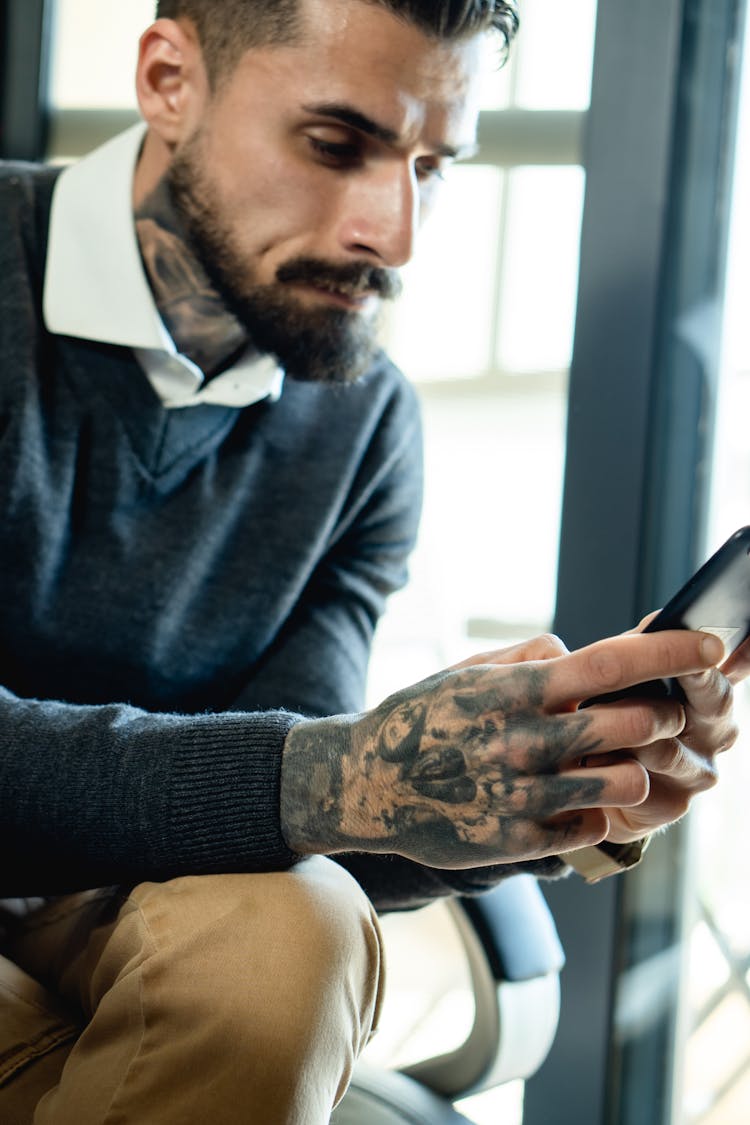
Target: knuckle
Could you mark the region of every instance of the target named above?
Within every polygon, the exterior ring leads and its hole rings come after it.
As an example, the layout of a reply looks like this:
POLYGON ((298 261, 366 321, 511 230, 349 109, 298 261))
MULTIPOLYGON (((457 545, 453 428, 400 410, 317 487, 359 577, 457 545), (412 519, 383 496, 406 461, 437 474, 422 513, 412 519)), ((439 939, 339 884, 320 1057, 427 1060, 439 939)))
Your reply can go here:
POLYGON ((566 815, 556 823, 555 829, 558 844, 557 851, 563 851, 600 842, 605 836, 608 829, 608 822, 605 814, 602 809, 592 808, 582 810, 566 815))
POLYGON ((672 821, 681 820, 689 811, 691 802, 691 797, 686 794, 679 794, 672 799, 671 805, 672 821))
POLYGON ((548 632, 540 635, 537 639, 537 643, 540 653, 553 657, 567 654, 569 650, 562 640, 554 634, 548 632))
POLYGON ((623 762, 618 765, 616 773, 611 780, 611 800, 613 804, 627 807, 642 803, 649 794, 649 781, 647 771, 636 761, 623 762))
POLYGON ((684 755, 682 744, 677 739, 673 738, 664 740, 660 747, 657 766, 659 772, 665 774, 672 774, 677 772, 680 768, 683 761, 684 755))
POLYGON ((664 735, 664 722, 655 709, 644 704, 634 706, 625 713, 624 724, 626 728, 624 732, 629 741, 625 744, 640 745, 646 745, 656 741, 664 735))
POLYGON ((728 726, 726 735, 722 741, 721 748, 722 751, 731 749, 738 741, 740 733, 739 726, 733 722, 728 726))
POLYGON ((732 713, 733 709, 734 695, 732 686, 726 678, 717 674, 716 701, 714 709, 715 714, 720 718, 728 718, 732 713))
POLYGON ((639 804, 644 802, 648 798, 650 790, 650 783, 649 776, 646 770, 642 768, 633 774, 632 782, 633 796, 634 802, 639 804))
POLYGON ((702 672, 692 674, 686 678, 686 684, 688 699, 693 700, 696 710, 710 716, 713 719, 722 719, 731 716, 734 704, 734 693, 732 684, 723 674, 716 669, 708 669, 702 672))
POLYGON ((621 658, 609 648, 595 646, 588 652, 586 657, 588 674, 595 689, 604 691, 618 687, 623 681, 623 663, 621 658))

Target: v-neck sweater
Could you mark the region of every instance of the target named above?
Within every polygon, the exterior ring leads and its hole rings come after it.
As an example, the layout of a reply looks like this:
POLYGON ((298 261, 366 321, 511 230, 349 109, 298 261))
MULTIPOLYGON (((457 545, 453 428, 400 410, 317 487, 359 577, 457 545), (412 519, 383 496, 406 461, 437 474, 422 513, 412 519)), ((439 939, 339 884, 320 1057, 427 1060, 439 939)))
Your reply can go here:
MULTIPOLYGON (((421 489, 421 444, 417 396, 382 353, 357 384, 337 388, 287 380, 281 399, 239 409, 209 405, 166 411, 128 348, 49 334, 44 328, 41 301, 53 169, 13 165, 0 173, 0 558, 0 836, 4 857, 0 895, 33 895, 189 873, 274 870, 298 861, 282 836, 278 807, 284 738, 300 718, 361 710, 371 637, 387 596, 403 584, 417 529, 421 489)), ((483 888, 518 866, 472 872, 435 872, 397 857, 356 856, 345 860, 378 906, 411 906, 439 894, 483 888)))

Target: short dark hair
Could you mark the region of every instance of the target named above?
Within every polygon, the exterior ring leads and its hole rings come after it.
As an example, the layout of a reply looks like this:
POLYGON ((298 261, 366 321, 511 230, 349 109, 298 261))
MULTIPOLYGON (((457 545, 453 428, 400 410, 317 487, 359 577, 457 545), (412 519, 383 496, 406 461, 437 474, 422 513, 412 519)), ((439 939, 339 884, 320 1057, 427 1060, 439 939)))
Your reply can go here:
MULTIPOLYGON (((210 82, 214 87, 231 72, 242 54, 252 47, 293 41, 299 31, 299 0, 168 0, 158 0, 156 18, 185 19, 192 21, 199 38, 210 82)), ((499 34, 503 59, 518 29, 517 0, 373 0, 363 0, 384 8, 428 34, 440 39, 457 40, 481 33, 494 31, 499 34)))

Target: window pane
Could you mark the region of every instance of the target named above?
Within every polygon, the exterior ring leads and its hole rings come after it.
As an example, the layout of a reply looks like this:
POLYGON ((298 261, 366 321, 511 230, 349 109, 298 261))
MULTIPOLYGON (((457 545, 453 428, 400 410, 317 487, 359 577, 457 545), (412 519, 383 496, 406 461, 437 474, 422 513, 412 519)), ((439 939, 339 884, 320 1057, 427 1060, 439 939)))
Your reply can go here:
POLYGON ((504 371, 527 372, 562 370, 570 364, 578 274, 580 232, 584 182, 583 170, 576 167, 550 168, 534 167, 517 169, 510 173, 508 187, 508 214, 505 235, 497 353, 498 366, 504 371))
POLYGON ((511 52, 508 64, 501 69, 497 67, 497 53, 489 56, 482 101, 483 109, 503 109, 509 105, 529 109, 585 109, 589 106, 597 2, 592 0, 524 0, 520 7, 521 27, 511 52))
POLYGON ((54 7, 53 51, 51 73, 51 103, 56 108, 129 108, 135 107, 134 78, 138 39, 143 30, 153 22, 156 0, 60 0, 56 0, 54 7))
MULTIPOLYGON (((697 804, 694 815, 697 913, 692 937, 685 1001, 690 1032, 683 1069, 683 1119, 686 1125, 733 1125, 750 1119, 750 901, 747 894, 747 867, 742 846, 747 818, 747 794, 750 789, 750 680, 735 689, 736 716, 742 733, 736 746, 719 760, 720 784, 697 804)), ((738 144, 734 178, 722 344, 723 352, 716 437, 709 550, 715 548, 737 528, 750 522, 750 450, 747 421, 750 410, 750 320, 747 315, 747 296, 750 288, 750 25, 745 37, 743 86, 737 135, 738 144)))
POLYGON ((517 74, 513 100, 517 106, 530 109, 583 109, 589 106, 597 0, 524 0, 521 9, 522 28, 518 42, 517 74))
POLYGON ((488 368, 493 314, 499 216, 503 175, 498 170, 477 165, 452 169, 444 186, 442 199, 422 232, 415 260, 403 271, 405 292, 390 314, 387 332, 388 347, 396 362, 414 379, 472 376, 488 368))
POLYGON ((511 95, 517 51, 517 44, 512 48, 507 61, 504 65, 500 65, 501 58, 497 42, 488 41, 484 50, 485 56, 482 75, 481 109, 494 110, 507 108, 511 100, 511 95))
POLYGON ((466 647, 474 651, 488 647, 484 635, 509 635, 518 640, 548 628, 553 614, 567 395, 565 385, 529 390, 524 380, 516 380, 516 391, 507 391, 499 398, 491 393, 468 393, 461 399, 430 399, 426 404, 426 505, 424 534, 433 545, 441 544, 424 563, 429 572, 446 636, 457 646, 461 629, 473 638, 466 647))

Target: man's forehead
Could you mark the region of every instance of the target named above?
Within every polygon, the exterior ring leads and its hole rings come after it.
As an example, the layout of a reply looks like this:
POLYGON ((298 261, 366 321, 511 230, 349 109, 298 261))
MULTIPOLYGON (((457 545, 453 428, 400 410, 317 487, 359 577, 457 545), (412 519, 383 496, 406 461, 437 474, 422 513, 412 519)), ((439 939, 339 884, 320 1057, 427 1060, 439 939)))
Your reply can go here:
POLYGON ((251 48, 245 55, 248 89, 259 66, 265 69, 267 77, 276 71, 278 76, 278 96, 302 108, 319 105, 347 106, 402 138, 430 119, 430 128, 441 135, 435 139, 458 149, 473 142, 485 35, 453 41, 430 35, 372 0, 300 0, 300 13, 304 17, 292 41, 271 47, 251 48))

